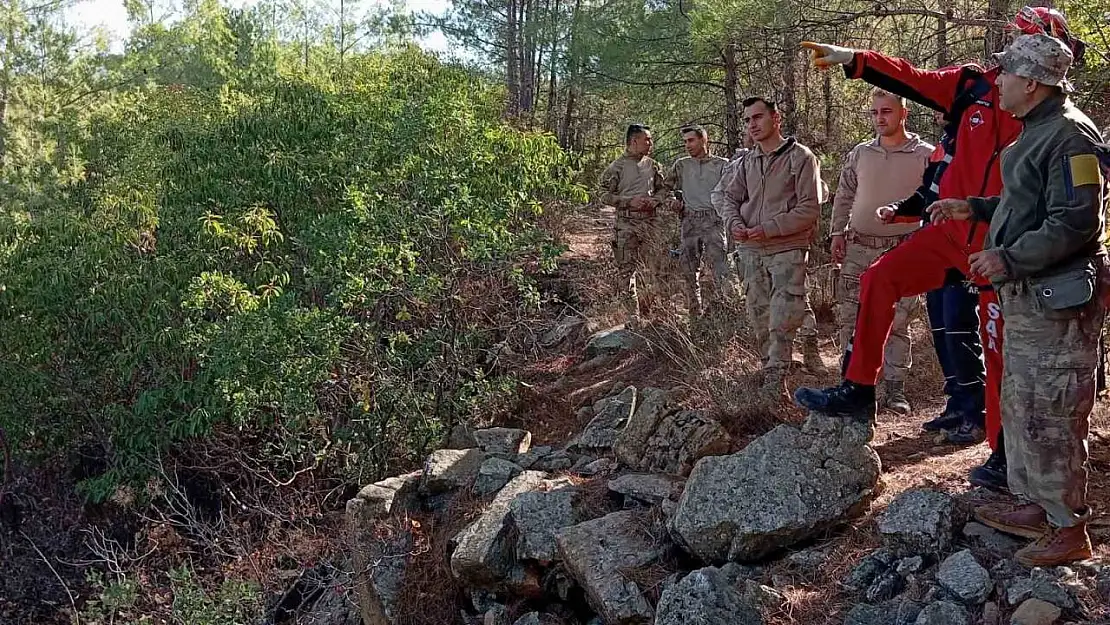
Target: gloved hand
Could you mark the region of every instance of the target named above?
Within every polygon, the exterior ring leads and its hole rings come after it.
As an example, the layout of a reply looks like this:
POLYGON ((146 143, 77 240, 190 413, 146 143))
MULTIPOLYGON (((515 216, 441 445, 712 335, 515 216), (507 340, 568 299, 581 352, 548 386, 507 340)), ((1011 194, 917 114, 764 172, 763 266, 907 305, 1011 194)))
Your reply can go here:
POLYGON ((811 57, 814 63, 818 68, 826 69, 834 65, 845 65, 851 63, 854 57, 856 51, 853 49, 835 45, 810 42, 801 42, 803 48, 811 50, 811 57))

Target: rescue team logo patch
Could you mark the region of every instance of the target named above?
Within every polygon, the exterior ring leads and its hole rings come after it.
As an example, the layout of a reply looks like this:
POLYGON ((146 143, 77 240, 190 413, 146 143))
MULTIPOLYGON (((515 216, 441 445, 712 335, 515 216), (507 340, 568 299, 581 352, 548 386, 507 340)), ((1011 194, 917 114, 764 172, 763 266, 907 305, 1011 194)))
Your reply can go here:
POLYGON ((969 123, 972 128, 978 127, 984 123, 984 119, 982 113, 977 111, 971 115, 969 119, 969 123))
POLYGON ((1087 185, 1099 185, 1103 182, 1098 159, 1096 155, 1092 154, 1083 154, 1071 156, 1068 163, 1070 170, 1071 178, 1073 186, 1076 187, 1087 185))

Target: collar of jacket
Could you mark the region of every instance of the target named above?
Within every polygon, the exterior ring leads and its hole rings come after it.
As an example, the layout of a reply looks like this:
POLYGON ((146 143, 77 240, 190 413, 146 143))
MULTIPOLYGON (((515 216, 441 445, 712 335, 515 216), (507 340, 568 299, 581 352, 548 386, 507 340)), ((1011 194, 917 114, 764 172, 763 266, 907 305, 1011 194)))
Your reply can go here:
POLYGON ((635 155, 626 149, 627 150, 623 153, 623 157, 626 158, 637 161, 637 162, 643 159, 645 157, 642 155, 635 155))
POLYGON ((922 143, 919 135, 915 133, 906 132, 907 138, 904 143, 892 149, 887 149, 882 146, 880 137, 876 136, 871 142, 867 144, 869 148, 875 149, 880 151, 895 152, 904 152, 911 153, 915 151, 922 143))
POLYGON ((797 144, 796 138, 790 137, 785 139, 782 145, 777 148, 769 154, 764 152, 761 146, 757 143, 754 151, 757 155, 762 157, 778 155, 783 153, 797 144))
POLYGON ((1022 122, 1027 126, 1034 126, 1044 122, 1053 117, 1064 107, 1068 96, 1062 95, 1054 95, 1049 97, 1037 105, 1022 118, 1022 122))

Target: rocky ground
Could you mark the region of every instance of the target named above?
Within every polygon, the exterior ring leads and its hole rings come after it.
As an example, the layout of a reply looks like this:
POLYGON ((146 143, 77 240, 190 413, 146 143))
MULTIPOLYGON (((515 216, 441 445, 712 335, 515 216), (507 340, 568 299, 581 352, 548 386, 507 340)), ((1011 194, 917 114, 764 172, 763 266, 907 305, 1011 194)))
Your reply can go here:
MULTIPOLYGON (((348 505, 361 616, 370 625, 443 622, 518 625, 538 624, 823 623, 908 625, 1110 623, 1110 520, 1104 515, 1110 460, 1106 403, 1099 402, 1092 439, 1092 500, 1099 514, 1091 525, 1098 557, 1072 567, 1027 570, 1011 558, 1024 543, 968 520, 972 506, 1001 496, 967 486, 965 473, 989 454, 984 445, 959 449, 922 432, 919 424, 939 409, 937 369, 926 341, 919 341, 910 392, 916 411, 907 418, 881 413, 876 427, 806 414, 788 404, 762 405, 756 400, 758 372, 735 311, 724 311, 690 326, 665 318, 635 331, 609 325, 620 320, 609 301, 613 286, 595 277, 609 275, 602 237, 604 220, 582 223, 562 276, 575 296, 566 316, 537 334, 538 351, 513 362, 528 382, 517 409, 491 429, 461 429, 416 472, 365 487, 348 505)), ((827 382, 796 371, 790 384, 827 382)), ((834 363, 837 347, 828 344, 826 361, 834 363)))

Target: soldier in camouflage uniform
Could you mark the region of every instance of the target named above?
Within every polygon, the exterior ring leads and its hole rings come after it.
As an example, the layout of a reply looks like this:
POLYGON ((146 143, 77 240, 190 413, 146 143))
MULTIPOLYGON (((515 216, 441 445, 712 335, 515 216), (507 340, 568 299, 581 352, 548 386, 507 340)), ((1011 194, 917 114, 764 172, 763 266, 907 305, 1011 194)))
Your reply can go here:
POLYGON ((664 183, 667 190, 682 198, 670 200, 672 206, 681 216, 680 232, 683 274, 687 304, 692 316, 699 316, 710 300, 701 293, 699 273, 703 258, 712 271, 716 299, 731 294, 729 271, 726 254, 726 239, 723 225, 711 202, 711 193, 721 180, 727 160, 707 153, 708 139, 706 129, 694 124, 680 129, 688 156, 677 159, 668 172, 664 183))
POLYGON ((663 257, 667 252, 663 239, 664 221, 660 210, 663 186, 662 168, 650 155, 654 147, 650 127, 640 124, 631 124, 626 131, 626 152, 605 169, 600 178, 600 201, 616 209, 613 246, 615 259, 623 282, 627 280, 634 303, 634 316, 641 317, 650 313, 661 273, 663 257))
POLYGON ((718 208, 727 230, 740 246, 744 263, 743 275, 746 283, 748 316, 764 359, 764 383, 762 394, 766 399, 781 398, 786 370, 792 361, 793 341, 805 318, 807 309, 806 264, 808 251, 820 213, 821 188, 819 163, 811 151, 792 138, 786 140, 781 133, 781 117, 774 103, 763 98, 750 98, 744 102, 748 131, 757 146, 741 160, 736 174, 718 198, 718 208))
POLYGON ((1002 153, 1002 197, 941 200, 930 207, 935 220, 971 218, 990 223, 985 250, 970 256, 971 271, 992 280, 1006 320, 1003 332, 1004 373, 1001 394, 1009 489, 1022 500, 1018 505, 993 505, 976 508, 975 517, 992 528, 1037 540, 1016 553, 1016 560, 1027 566, 1052 567, 1091 557, 1091 545, 1086 526, 1091 513, 1087 503, 1089 417, 1094 403, 1098 340, 1104 317, 1103 305, 1095 291, 1103 249, 1105 187, 1094 147, 1103 140, 1095 126, 1065 95, 1068 85, 1065 76, 1074 56, 1063 42, 1046 35, 1022 35, 997 57, 1002 70, 997 82, 1001 107, 1023 121, 1022 135, 1002 153))
MULTIPOLYGON (((917 222, 888 224, 879 221, 875 210, 913 193, 921 180, 934 147, 906 130, 907 109, 904 99, 876 88, 872 93, 870 112, 877 138, 854 146, 844 160, 832 212, 831 231, 833 260, 841 264, 837 289, 840 302, 840 345, 845 348, 851 343, 859 308, 860 276, 878 257, 898 244, 919 226, 917 222)), ((919 298, 913 296, 902 299, 897 305, 893 327, 885 348, 883 370, 886 388, 884 406, 898 414, 909 414, 911 407, 904 393, 904 382, 911 363, 911 344, 907 325, 919 298)))

